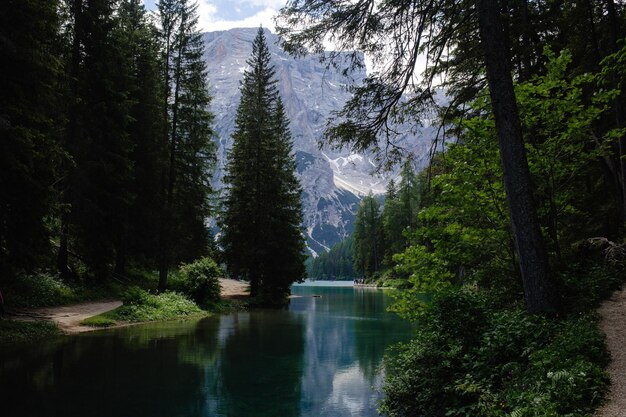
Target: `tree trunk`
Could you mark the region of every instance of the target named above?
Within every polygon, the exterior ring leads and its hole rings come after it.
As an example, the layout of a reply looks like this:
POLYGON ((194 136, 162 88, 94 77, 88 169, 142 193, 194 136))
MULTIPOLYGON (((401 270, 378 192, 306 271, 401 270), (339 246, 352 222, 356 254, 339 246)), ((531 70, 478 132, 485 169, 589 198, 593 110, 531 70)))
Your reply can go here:
MULTIPOLYGON (((621 181, 621 188, 622 206, 620 212, 622 214, 620 220, 620 227, 624 227, 626 219, 626 136, 622 135, 619 139, 618 144, 618 155, 620 163, 620 175, 618 176, 621 181)), ((608 28, 611 51, 613 53, 619 50, 618 40, 620 35, 620 17, 618 14, 613 0, 607 0, 607 9, 609 28, 608 28)), ((624 97, 623 91, 615 102, 615 121, 618 128, 622 127, 625 113, 623 101, 624 97)), ((613 84, 617 85, 616 79, 613 84)))
POLYGON ((618 49, 618 42, 620 31, 620 17, 617 12, 614 0, 607 0, 607 8, 608 30, 611 52, 616 52, 618 49))
POLYGON ((550 275, 546 251, 533 198, 530 174, 526 157, 510 67, 510 60, 504 39, 499 4, 497 0, 477 0, 480 34, 485 56, 485 61, 503 169, 505 187, 513 232, 519 257, 519 263, 523 284, 527 309, 531 313, 554 312, 558 311, 558 301, 554 284, 550 275))
MULTIPOLYGON (((169 230, 167 204, 168 192, 168 176, 164 165, 161 174, 161 196, 162 202, 160 206, 159 236, 158 243, 159 282, 158 287, 159 292, 165 291, 167 284, 169 261, 169 230)), ((169 141, 169 108, 170 86, 170 68, 172 27, 168 25, 164 25, 165 50, 164 57, 164 84, 163 117, 164 122, 163 131, 163 146, 165 150, 169 141)))
POLYGON ((588 70, 598 70, 602 55, 600 47, 600 42, 596 26, 596 22, 594 10, 594 7, 590 0, 585 0, 584 3, 586 13, 588 34, 592 47, 593 55, 590 60, 591 64, 588 70))
POLYGON ((119 275, 125 275, 126 271, 126 248, 125 241, 126 233, 119 231, 116 241, 117 240, 115 245, 116 257, 114 272, 119 275))
POLYGON ((518 2, 520 23, 522 26, 521 40, 522 50, 521 65, 519 77, 519 81, 522 82, 530 80, 532 73, 532 56, 534 52, 533 44, 531 39, 533 30, 530 15, 528 0, 521 0, 518 2))
MULTIPOLYGON (((74 154, 74 146, 76 142, 77 130, 78 108, 78 97, 79 91, 78 80, 80 69, 81 60, 82 18, 83 0, 73 0, 71 7, 71 11, 74 21, 71 60, 70 64, 69 81, 71 84, 71 100, 67 135, 65 141, 65 151, 72 155, 74 154)), ((72 181, 73 176, 70 171, 74 169, 66 165, 67 172, 65 178, 62 182, 63 189, 61 198, 64 205, 69 206, 63 209, 68 210, 61 215, 60 238, 59 250, 57 256, 57 267, 59 272, 63 278, 69 277, 70 272, 68 254, 69 230, 71 214, 71 206, 73 202, 72 193, 73 186, 72 181)))
POLYGON ((64 213, 61 217, 60 236, 60 240, 59 249, 57 255, 57 268, 62 278, 68 278, 70 273, 68 258, 68 238, 69 234, 68 229, 69 228, 68 221, 68 214, 64 213))

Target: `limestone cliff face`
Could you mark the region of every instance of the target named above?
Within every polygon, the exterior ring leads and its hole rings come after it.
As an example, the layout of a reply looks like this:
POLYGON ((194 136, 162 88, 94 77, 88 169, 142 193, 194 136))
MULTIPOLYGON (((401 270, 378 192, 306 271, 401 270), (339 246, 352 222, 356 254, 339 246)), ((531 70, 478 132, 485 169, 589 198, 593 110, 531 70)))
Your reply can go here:
MULTIPOLYGON (((303 197, 304 219, 309 249, 314 255, 329 248, 351 233, 354 219, 360 196, 371 191, 378 194, 383 193, 391 173, 385 176, 372 174, 374 163, 367 155, 353 154, 348 151, 337 151, 318 147, 327 119, 333 111, 340 109, 350 95, 344 87, 359 83, 365 76, 364 72, 353 73, 349 76, 344 76, 338 71, 328 70, 315 55, 298 60, 286 54, 277 44, 277 37, 266 30, 266 36, 276 71, 277 85, 291 124, 298 175, 304 190, 303 197)), ((213 97, 212 110, 216 116, 215 125, 219 142, 218 151, 218 169, 215 176, 215 187, 220 190, 227 152, 232 145, 231 136, 234 130, 234 120, 240 97, 239 86, 257 29, 234 29, 227 31, 205 33, 205 40, 210 90, 213 97)))

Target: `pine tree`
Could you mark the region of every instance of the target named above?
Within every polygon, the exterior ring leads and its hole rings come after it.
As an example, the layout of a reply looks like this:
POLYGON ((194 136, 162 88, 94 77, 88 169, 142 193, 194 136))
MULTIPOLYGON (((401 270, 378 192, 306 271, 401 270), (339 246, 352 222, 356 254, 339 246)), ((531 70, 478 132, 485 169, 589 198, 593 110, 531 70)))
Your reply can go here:
POLYGON ((382 218, 385 242, 386 243, 384 249, 385 253, 384 257, 387 264, 390 264, 393 255, 404 250, 406 246, 406 239, 403 234, 404 230, 409 226, 402 215, 402 204, 398 196, 398 192, 395 183, 392 179, 388 185, 384 203, 382 218))
POLYGON ((242 94, 236 117, 236 127, 233 136, 234 145, 230 152, 225 179, 227 187, 223 213, 220 221, 223 231, 222 242, 226 262, 231 275, 249 280, 251 284, 251 295, 269 304, 281 304, 289 292, 289 286, 304 277, 304 240, 300 227, 302 220, 300 197, 300 186, 295 176, 295 162, 291 154, 292 142, 285 113, 276 88, 275 72, 263 32, 260 28, 252 46, 252 56, 247 62, 250 69, 245 71, 241 89, 242 94))
POLYGON ((65 167, 66 178, 63 183, 63 200, 67 210, 62 219, 61 246, 59 253, 58 265, 62 273, 68 273, 68 244, 76 244, 76 251, 85 261, 97 278, 104 280, 115 257, 116 243, 123 241, 123 231, 131 197, 128 184, 131 173, 130 153, 133 148, 127 130, 130 103, 127 97, 127 92, 130 82, 126 67, 118 30, 118 17, 113 3, 105 0, 74 0, 70 4, 72 30, 69 35, 72 45, 66 60, 71 87, 68 95, 69 107, 64 145, 74 164, 65 167))
POLYGON ((146 11, 140 0, 123 0, 120 4, 118 11, 120 17, 118 35, 123 48, 124 64, 129 76, 128 97, 130 104, 128 125, 127 130, 133 144, 130 156, 132 163, 132 178, 128 178, 132 198, 128 214, 127 224, 119 235, 119 240, 116 244, 115 272, 123 275, 127 257, 148 267, 154 267, 157 259, 157 235, 153 232, 159 221, 160 188, 161 182, 158 173, 163 170, 165 152, 161 139, 161 132, 164 121, 161 110, 162 94, 161 86, 160 55, 156 29, 148 20, 146 11))
POLYGON ((197 3, 191 3, 187 0, 163 0, 158 4, 161 27, 160 39, 163 50, 163 74, 164 96, 162 105, 165 122, 162 128, 163 146, 167 149, 165 166, 161 174, 161 208, 158 245, 159 269, 159 289, 166 289, 169 267, 181 261, 187 261, 207 253, 209 245, 209 233, 205 222, 209 215, 210 171, 215 161, 215 146, 211 139, 213 115, 209 111, 210 98, 206 81, 206 64, 203 60, 204 47, 201 34, 197 29, 197 3))
POLYGON ((60 24, 58 12, 59 2, 50 0, 7 0, 0 3, 0 93, 0 279, 8 276, 13 268, 31 269, 43 266, 45 257, 50 255, 50 229, 47 220, 55 209, 56 193, 53 187, 58 177, 58 167, 64 156, 59 144, 62 121, 60 93, 62 77, 62 67, 58 58, 59 48, 58 32, 60 24))
POLYGON ((204 44, 201 33, 197 29, 197 5, 191 5, 187 13, 186 44, 181 58, 183 63, 178 96, 176 132, 178 143, 176 155, 173 214, 174 225, 173 238, 177 244, 172 253, 172 265, 187 262, 207 254, 210 237, 206 222, 210 214, 209 196, 213 193, 210 182, 212 171, 216 161, 212 124, 214 116, 209 110, 211 99, 208 91, 206 63, 204 59, 204 44))
POLYGON ((382 217, 385 241, 385 252, 384 256, 386 264, 391 264, 392 256, 405 250, 407 246, 407 239, 404 231, 414 229, 417 225, 417 215, 419 210, 421 195, 421 187, 419 179, 414 170, 411 161, 407 160, 402 166, 400 183, 397 187, 393 181, 390 182, 386 195, 382 217))
POLYGON ((406 160, 402 167, 401 174, 401 180, 398 189, 398 196, 401 206, 401 222, 405 224, 405 226, 411 228, 415 227, 417 221, 417 217, 420 201, 420 185, 410 160, 406 160))
POLYGON ((306 258, 304 254, 305 245, 301 225, 303 221, 301 202, 301 186, 295 175, 296 169, 296 163, 292 153, 293 140, 289 128, 289 124, 280 95, 277 99, 274 114, 272 137, 273 141, 270 147, 270 157, 273 152, 274 173, 269 178, 267 195, 272 196, 269 219, 271 223, 270 229, 273 233, 273 238, 270 244, 271 255, 268 261, 272 262, 264 280, 264 290, 266 298, 272 298, 278 303, 290 294, 290 287, 293 282, 301 280, 306 274, 304 263, 306 258))
POLYGON ((380 211, 380 205, 377 199, 370 192, 361 202, 355 220, 354 243, 354 268, 364 276, 369 277, 379 270, 384 254, 384 243, 382 217, 380 211))

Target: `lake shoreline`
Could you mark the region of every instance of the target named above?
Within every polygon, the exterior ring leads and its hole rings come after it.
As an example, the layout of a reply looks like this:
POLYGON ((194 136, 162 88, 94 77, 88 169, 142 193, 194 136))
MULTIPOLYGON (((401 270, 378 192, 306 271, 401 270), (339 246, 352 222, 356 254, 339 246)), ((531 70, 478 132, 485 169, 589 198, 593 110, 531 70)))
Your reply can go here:
MULTIPOLYGON (((225 314, 248 309, 249 291, 249 283, 229 278, 220 278, 221 292, 221 299, 227 303, 235 302, 224 311, 204 311, 198 314, 186 315, 160 320, 138 321, 116 321, 106 325, 94 325, 84 324, 83 321, 108 313, 123 305, 120 300, 108 299, 61 306, 24 309, 12 313, 9 322, 20 323, 24 322, 33 323, 49 323, 56 326, 60 335, 73 335, 107 329, 114 329, 158 322, 179 321, 187 321, 210 316, 214 314, 225 314)), ((316 280, 298 284, 298 286, 321 287, 351 287, 355 289, 389 289, 370 284, 355 284, 351 281, 328 281, 316 280)), ((290 295, 288 299, 295 299, 311 297, 321 297, 317 295, 290 295)), ((19 343, 35 343, 41 339, 35 336, 19 343)))
POLYGON ((293 287, 293 298, 288 307, 279 309, 253 308, 247 311, 213 315, 205 319, 147 323, 142 325, 62 337, 48 337, 37 343, 4 349, 0 366, 4 373, 0 386, 7 398, 4 408, 17 415, 36 417, 53 413, 68 416, 108 417, 114 415, 127 415, 128 410, 141 410, 135 415, 194 417, 200 415, 222 416, 239 415, 316 417, 322 415, 376 417, 380 393, 375 389, 382 379, 381 366, 385 349, 394 343, 407 341, 411 334, 411 325, 386 310, 392 299, 381 291, 361 291, 350 288, 313 287, 293 287), (100 402, 94 407, 94 398, 113 399, 100 402))
MULTIPOLYGON (((56 326, 61 335, 72 335, 106 329, 113 329, 150 323, 183 320, 192 320, 197 318, 206 317, 217 313, 212 311, 205 311, 199 314, 179 316, 162 320, 142 321, 118 321, 105 326, 96 326, 83 324, 82 321, 107 313, 123 305, 121 301, 116 299, 105 299, 101 300, 53 307, 29 308, 16 310, 10 314, 11 319, 7 320, 18 326, 23 322, 32 323, 38 322, 45 323, 50 323, 56 326)), ((222 300, 242 300, 249 297, 249 286, 247 282, 224 278, 220 278, 222 300)), ((34 343, 41 339, 35 335, 30 339, 24 340, 19 343, 34 343)), ((243 308, 235 308, 239 311, 243 308)))

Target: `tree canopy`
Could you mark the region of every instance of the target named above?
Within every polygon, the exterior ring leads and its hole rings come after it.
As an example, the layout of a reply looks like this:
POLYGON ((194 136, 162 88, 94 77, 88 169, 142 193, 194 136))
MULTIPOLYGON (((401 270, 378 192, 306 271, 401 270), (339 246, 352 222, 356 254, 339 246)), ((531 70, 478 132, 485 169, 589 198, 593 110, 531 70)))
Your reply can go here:
POLYGON ((164 269, 207 253, 210 241, 206 220, 210 213, 209 201, 211 168, 215 159, 202 39, 196 28, 197 9, 187 0, 163 1, 157 17, 163 21, 172 20, 173 49, 167 51, 163 37, 139 0, 67 0, 47 2, 34 1, 4 3, 2 7, 2 77, 1 126, 3 134, 1 189, 0 262, 3 278, 9 279, 21 270, 57 269, 66 280, 92 276, 102 283, 113 275, 124 276, 131 267, 152 268, 160 264, 164 269))

